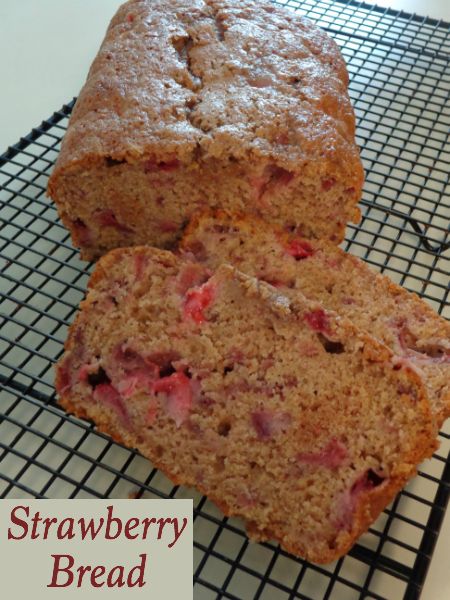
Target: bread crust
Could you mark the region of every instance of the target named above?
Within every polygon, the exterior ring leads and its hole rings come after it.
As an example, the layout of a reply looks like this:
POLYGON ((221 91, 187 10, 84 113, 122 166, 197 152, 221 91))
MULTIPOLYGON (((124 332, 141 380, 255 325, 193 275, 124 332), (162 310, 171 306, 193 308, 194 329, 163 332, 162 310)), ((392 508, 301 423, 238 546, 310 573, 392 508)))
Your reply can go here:
MULTIPOLYGON (((348 73, 337 44, 309 20, 266 1, 197 0, 188 2, 180 0, 131 0, 121 6, 111 22, 99 52, 90 69, 86 82, 71 116, 69 128, 49 184, 51 195, 56 192, 55 183, 61 171, 73 169, 84 163, 101 162, 106 155, 114 160, 137 161, 143 156, 153 156, 163 161, 174 153, 183 161, 199 151, 215 156, 224 153, 239 159, 248 153, 275 156, 282 166, 290 167, 305 160, 317 160, 323 153, 346 171, 354 184, 361 186, 362 172, 357 148, 354 142, 355 118, 347 93, 348 73), (252 66, 261 45, 267 54, 289 53, 295 66, 295 77, 304 79, 305 95, 289 101, 285 88, 291 75, 288 66, 279 83, 274 79, 271 83, 276 92, 277 117, 287 119, 286 111, 304 113, 304 104, 321 116, 315 123, 312 117, 298 125, 299 143, 277 146, 270 139, 271 127, 269 123, 256 136, 253 130, 255 124, 270 119, 269 106, 260 108, 261 113, 250 114, 247 126, 241 111, 250 100, 244 93, 260 89, 249 84, 236 95, 229 88, 252 66), (207 47, 217 61, 234 52, 241 54, 243 44, 258 43, 253 51, 250 45, 239 66, 229 65, 227 87, 217 82, 214 75, 215 66, 202 53, 197 59, 205 74, 201 92, 212 92, 217 99, 225 94, 235 114, 227 113, 225 118, 239 129, 239 135, 231 137, 226 145, 220 140, 222 123, 206 100, 195 108, 203 113, 196 118, 186 113, 186 102, 195 95, 194 84, 163 87, 174 82, 181 65, 176 46, 190 40, 195 48, 207 47), (245 40, 243 31, 233 31, 247 25, 254 28, 260 38, 245 40), (220 40, 217 30, 221 23, 230 34, 220 40), (204 131, 199 124, 204 119, 208 119, 208 130, 204 131), (279 37, 273 35, 274 27, 280 31, 279 37), (168 116, 177 112, 176 120, 168 116)), ((268 65, 267 69, 272 72, 276 65, 268 65)))
POLYGON ((61 218, 85 259, 96 258, 111 248, 146 243, 164 248, 173 246, 194 209, 202 205, 240 207, 253 214, 261 213, 269 220, 305 228, 318 237, 328 237, 338 244, 343 239, 346 223, 361 218, 357 204, 361 196, 364 173, 355 140, 355 118, 347 91, 348 74, 337 44, 306 18, 265 1, 237 0, 129 0, 115 15, 75 105, 56 165, 48 183, 48 193, 55 202, 61 218), (160 229, 154 224, 161 217, 160 229))

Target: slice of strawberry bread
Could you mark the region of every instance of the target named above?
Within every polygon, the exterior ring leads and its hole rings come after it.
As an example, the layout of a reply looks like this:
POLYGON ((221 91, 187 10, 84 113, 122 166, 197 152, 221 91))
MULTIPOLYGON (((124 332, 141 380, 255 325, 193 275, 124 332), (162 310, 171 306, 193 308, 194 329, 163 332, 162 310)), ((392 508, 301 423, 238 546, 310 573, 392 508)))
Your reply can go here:
POLYGON ((421 380, 406 362, 396 361, 390 350, 343 319, 299 295, 290 301, 275 288, 224 264, 212 274, 203 266, 148 247, 112 251, 100 260, 89 284, 90 290, 70 331, 64 355, 57 366, 56 385, 61 404, 79 416, 91 418, 102 429, 125 444, 136 447, 175 482, 199 488, 220 506, 226 514, 243 516, 253 539, 277 539, 285 548, 312 561, 328 562, 345 553, 413 474, 422 458, 429 456, 435 446, 431 414, 421 380))
POLYGON ((391 348, 399 362, 407 364, 424 378, 438 428, 450 414, 450 323, 443 319, 416 295, 393 283, 388 277, 375 272, 365 262, 325 241, 306 240, 266 224, 261 220, 235 216, 222 210, 212 214, 206 214, 193 220, 182 241, 182 249, 195 255, 197 259, 212 269, 223 262, 232 264, 247 274, 263 279, 287 293, 297 290, 353 321, 356 326, 368 332, 391 348))
POLYGON ((310 235, 341 242, 347 221, 358 221, 363 172, 355 137, 355 118, 347 91, 348 73, 337 44, 311 22, 296 13, 264 1, 238 0, 129 0, 115 14, 75 106, 56 166, 49 180, 48 191, 56 203, 61 218, 86 259, 94 259, 113 247, 147 244, 169 248, 181 237, 182 229, 194 211, 211 207, 246 211, 310 235))

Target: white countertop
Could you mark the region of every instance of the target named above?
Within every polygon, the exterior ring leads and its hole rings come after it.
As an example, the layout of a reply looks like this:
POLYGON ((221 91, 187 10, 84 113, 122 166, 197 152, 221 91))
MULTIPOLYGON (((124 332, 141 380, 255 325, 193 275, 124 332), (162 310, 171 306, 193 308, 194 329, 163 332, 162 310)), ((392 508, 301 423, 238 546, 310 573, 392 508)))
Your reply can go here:
MULTIPOLYGON (((89 65, 96 53, 110 19, 122 0, 0 0, 0 47, 2 59, 0 63, 0 154, 34 127, 78 93, 85 79, 89 65)), ((450 598, 450 513, 447 514, 435 552, 422 596, 422 600, 441 600, 450 598)), ((450 21, 450 0, 378 0, 378 4, 450 21)))

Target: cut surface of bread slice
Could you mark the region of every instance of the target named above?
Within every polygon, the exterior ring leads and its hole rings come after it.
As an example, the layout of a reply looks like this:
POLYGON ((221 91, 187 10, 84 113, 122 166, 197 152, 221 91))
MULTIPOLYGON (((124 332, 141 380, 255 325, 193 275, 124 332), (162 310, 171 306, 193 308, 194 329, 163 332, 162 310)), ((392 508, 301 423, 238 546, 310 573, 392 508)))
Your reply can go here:
POLYGON ((212 273, 197 263, 183 260, 166 251, 139 247, 112 251, 100 260, 90 280, 89 293, 70 331, 64 355, 57 366, 56 384, 60 403, 78 416, 92 418, 99 428, 148 457, 176 483, 195 486, 216 502, 226 514, 245 518, 250 536, 257 540, 275 539, 290 551, 315 562, 328 562, 344 554, 414 473, 418 463, 432 452, 434 445, 431 413, 422 382, 415 372, 394 360, 389 349, 341 318, 299 295, 291 301, 275 288, 224 264, 212 273))
POLYGON ((270 225, 259 219, 243 217, 222 211, 206 213, 193 220, 187 230, 181 244, 182 250, 193 254, 198 261, 213 269, 223 262, 232 264, 244 272, 269 282, 285 293, 298 290, 308 297, 321 302, 324 306, 350 319, 353 323, 391 348, 399 362, 404 362, 422 376, 426 384, 437 428, 441 427, 445 419, 450 416, 450 324, 416 295, 393 283, 387 276, 377 273, 364 261, 322 240, 306 240, 270 225))

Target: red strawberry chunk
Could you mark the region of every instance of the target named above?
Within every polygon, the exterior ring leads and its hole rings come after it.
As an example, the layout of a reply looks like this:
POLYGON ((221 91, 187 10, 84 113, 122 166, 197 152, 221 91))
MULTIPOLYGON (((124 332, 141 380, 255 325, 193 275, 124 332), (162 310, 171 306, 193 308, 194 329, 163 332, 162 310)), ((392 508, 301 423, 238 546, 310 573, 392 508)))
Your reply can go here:
POLYGON ((285 286, 285 282, 281 281, 277 279, 268 279, 266 278, 262 280, 265 281, 270 285, 277 288, 282 288, 285 286))
POLYGON ((405 357, 418 368, 422 367, 428 364, 435 364, 450 363, 450 353, 433 354, 429 354, 429 349, 418 350, 414 349, 408 349, 405 353, 405 357))
POLYGON ((115 410, 124 425, 129 428, 131 424, 129 415, 118 391, 110 384, 100 384, 94 389, 93 396, 95 400, 102 404, 109 406, 115 410))
POLYGON ((271 416, 270 414, 264 411, 259 411, 251 414, 251 421, 259 439, 263 440, 267 440, 272 437, 271 416))
POLYGON ((307 344, 302 344, 299 348, 299 353, 301 356, 305 356, 309 357, 316 356, 318 355, 320 351, 317 346, 317 345, 313 344, 310 344, 306 343, 307 344))
POLYGON ((406 385, 402 383, 401 383, 397 385, 397 393, 400 395, 405 395, 410 396, 415 400, 419 399, 418 398, 418 392, 416 388, 412 385, 406 385))
POLYGON ((179 168, 181 164, 178 159, 173 158, 165 161, 157 161, 153 159, 147 160, 144 164, 144 171, 148 173, 149 172, 170 172, 174 171, 179 168))
POLYGON ((174 221, 168 220, 161 220, 158 225, 159 230, 164 233, 174 232, 178 230, 180 226, 174 221))
POLYGON ((287 186, 293 179, 295 175, 294 173, 274 164, 268 164, 259 175, 249 177, 249 183, 252 190, 252 196, 255 201, 262 201, 264 196, 267 192, 276 190, 277 188, 287 186))
POLYGON ((118 382, 117 388, 122 398, 126 399, 132 396, 137 392, 147 391, 151 391, 154 382, 157 376, 157 372, 147 369, 136 369, 127 373, 125 377, 118 382))
POLYGON ((166 399, 166 409, 170 417, 172 417, 178 428, 188 418, 193 399, 193 393, 190 379, 185 373, 177 372, 167 377, 164 377, 153 383, 153 389, 154 393, 161 393, 165 395, 166 399))
POLYGON ((145 357, 145 363, 163 370, 171 367, 175 361, 179 361, 181 357, 180 357, 179 353, 173 350, 165 351, 155 352, 145 357))
POLYGON ((87 382, 88 380, 88 376, 90 373, 89 365, 84 365, 79 369, 77 379, 81 382, 87 382))
POLYGON ((278 166, 273 166, 271 173, 271 177, 270 179, 271 183, 275 183, 280 186, 288 185, 294 177, 294 173, 283 168, 278 166))
POLYGON ((63 394, 70 389, 72 383, 71 378, 69 366, 69 360, 65 360, 62 365, 58 367, 57 375, 56 380, 56 390, 59 395, 63 394))
POLYGON ((440 356, 430 357, 428 358, 428 362, 439 363, 450 363, 450 353, 444 353, 440 356))
POLYGON ((111 209, 103 209, 105 210, 100 210, 95 213, 97 219, 100 225, 107 227, 111 227, 122 233, 132 233, 132 229, 120 223, 117 219, 114 213, 111 209))
POLYGON ((291 417, 289 413, 279 412, 273 412, 263 409, 253 412, 251 415, 251 422, 260 440, 268 440, 277 435, 285 431, 289 426, 291 422, 291 417))
POLYGON ((204 245, 201 241, 197 240, 193 240, 186 243, 182 251, 183 254, 189 259, 194 259, 201 262, 207 260, 207 253, 206 249, 204 245))
POLYGON ((450 362, 450 353, 448 348, 443 344, 435 343, 421 349, 417 343, 417 338, 410 330, 405 318, 400 319, 392 319, 391 323, 398 331, 397 336, 399 345, 401 349, 403 356, 413 362, 419 367, 425 364, 437 364, 450 362))
POLYGON ((329 191, 336 183, 336 179, 332 177, 321 180, 323 181, 321 185, 323 190, 325 191, 329 191))
POLYGON ((202 285, 207 280, 210 274, 203 266, 197 263, 191 263, 191 262, 183 265, 177 277, 177 292, 184 296, 189 289, 202 285))
POLYGON ((89 375, 94 372, 98 369, 98 365, 94 366, 90 364, 83 364, 78 371, 78 381, 83 382, 87 382, 88 378, 89 375))
POLYGON ((76 240, 83 246, 89 246, 92 242, 92 237, 91 232, 85 223, 80 219, 75 219, 72 223, 73 232, 76 240))
POLYGON ((296 260, 301 260, 309 257, 313 255, 314 253, 312 246, 308 242, 304 240, 298 239, 293 239, 289 244, 287 248, 287 252, 296 260))
POLYGON ((246 491, 237 493, 236 498, 236 503, 240 506, 244 508, 250 508, 256 506, 258 502, 258 500, 255 493, 246 491))
POLYGON ((373 469, 368 469, 357 478, 349 489, 344 492, 339 499, 337 505, 337 518, 335 521, 336 528, 350 530, 352 525, 353 517, 360 495, 365 492, 369 492, 383 483, 387 479, 376 473, 373 469))
POLYGON ((288 132, 282 132, 275 138, 275 142, 281 144, 281 145, 285 145, 289 143, 289 136, 288 132))
POLYGON ((314 309, 312 312, 305 313, 304 317, 308 325, 315 331, 320 332, 326 334, 330 334, 328 317, 326 313, 323 309, 314 309))
POLYGON ((187 319, 191 319, 199 324, 203 323, 206 319, 203 311, 210 306, 214 299, 216 290, 212 283, 206 282, 201 287, 193 288, 187 291, 184 306, 184 317, 187 319))
POLYGON ((112 356, 112 360, 115 368, 123 369, 127 375, 131 372, 138 370, 145 370, 145 373, 153 380, 158 378, 160 370, 160 365, 157 364, 149 358, 142 356, 132 348, 126 344, 120 344, 115 349, 112 356))
POLYGON ((252 189, 252 196, 255 201, 260 200, 264 193, 266 188, 266 186, 269 180, 268 176, 261 175, 263 176, 257 176, 249 178, 249 184, 252 189))
POLYGON ((343 464, 347 456, 347 449, 343 443, 333 437, 324 448, 318 452, 304 453, 299 453, 296 457, 298 461, 305 463, 312 466, 322 466, 334 470, 343 464))

